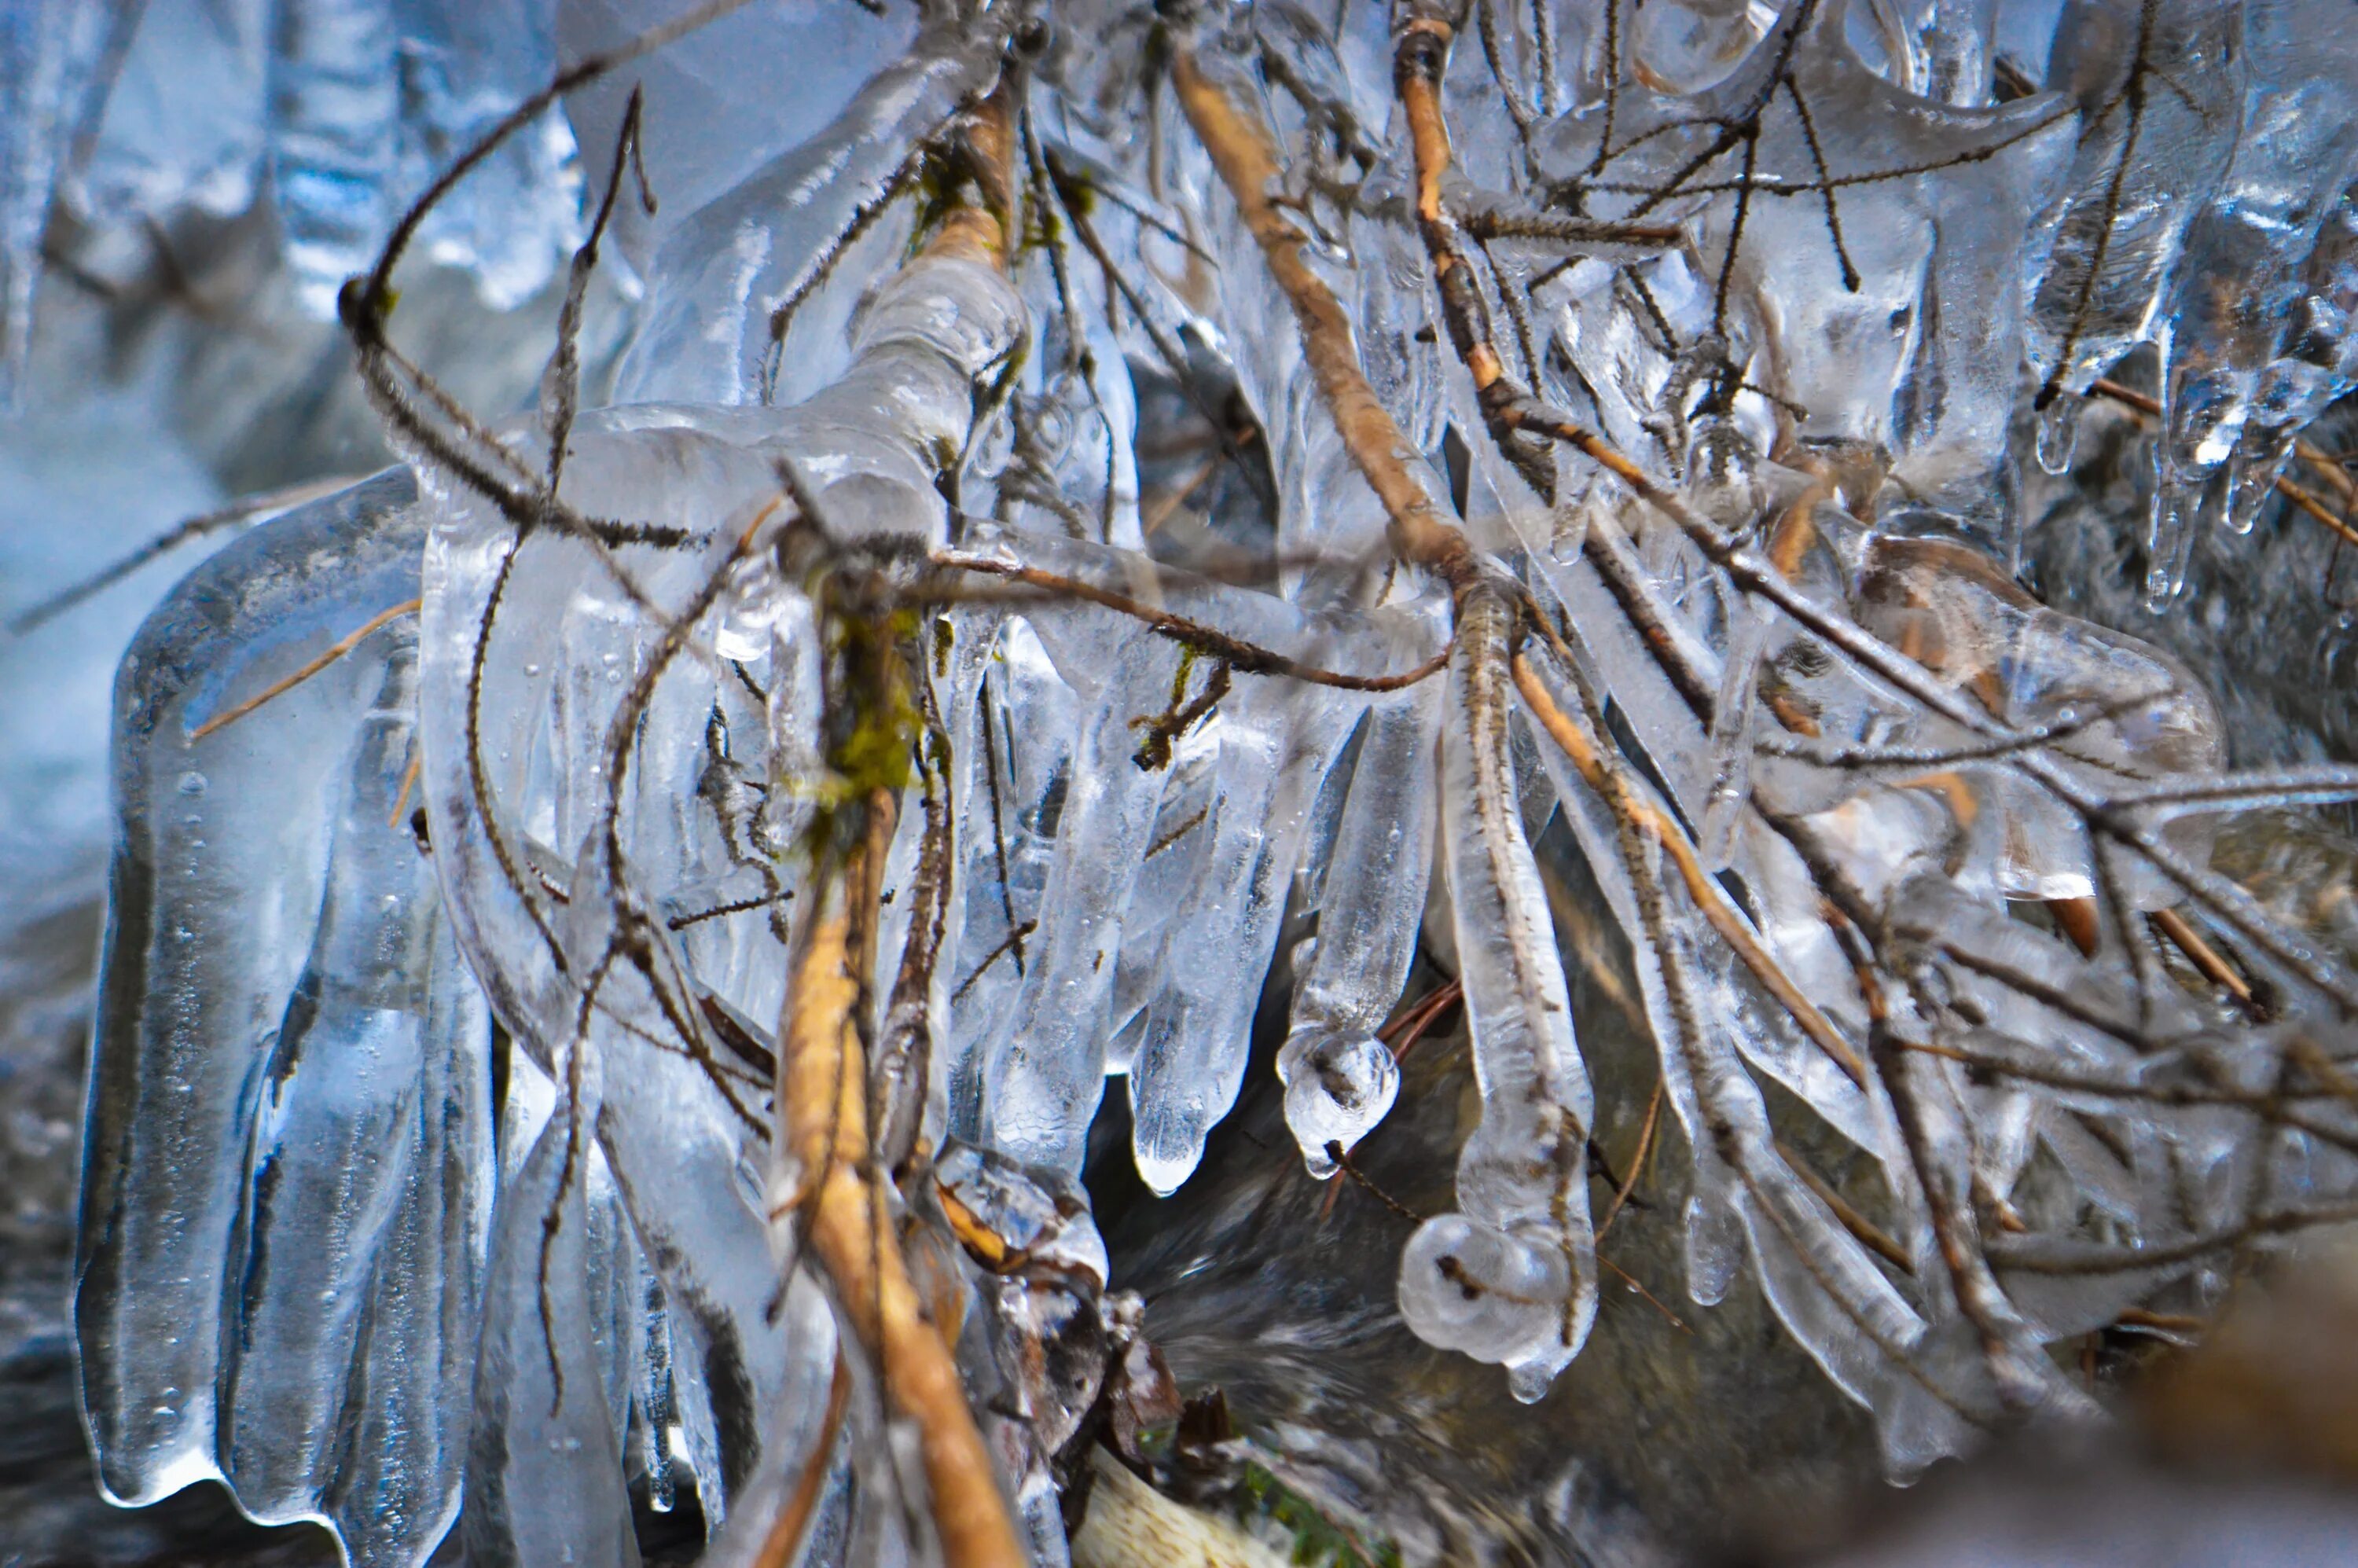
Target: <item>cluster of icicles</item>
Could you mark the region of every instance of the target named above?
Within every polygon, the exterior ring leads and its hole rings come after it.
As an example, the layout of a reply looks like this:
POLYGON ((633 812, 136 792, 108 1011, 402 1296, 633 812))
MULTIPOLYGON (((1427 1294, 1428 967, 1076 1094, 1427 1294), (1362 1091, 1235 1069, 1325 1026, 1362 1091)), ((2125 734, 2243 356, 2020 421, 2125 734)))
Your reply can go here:
MULTIPOLYGON (((1156 608, 1322 672, 1432 676, 1376 692, 1243 669, 1156 755, 1141 724, 1207 694, 1217 658, 1108 601, 981 594, 925 613, 925 737, 884 871, 879 976, 915 940, 939 944, 925 995, 873 999, 920 1014, 917 1229, 952 1204, 1028 1266, 937 1250, 971 1310, 957 1350, 1032 1552, 1064 1559, 1050 1461, 1090 1392, 1027 1383, 1025 1346, 1094 1314, 1107 1269, 1076 1180, 1108 1084, 1129 1097, 1137 1170, 1160 1193, 1184 1183, 1238 1092, 1280 929, 1314 913, 1276 1067, 1312 1174, 1380 1127, 1400 1078, 1378 1035, 1423 942, 1462 982, 1481 1104, 1449 1211, 1415 1229, 1400 1266, 1402 1318, 1539 1396, 1582 1346, 1597 1299, 1585 1147, 1593 1098, 1533 838, 1560 819, 1630 943, 1671 1106, 1692 1150, 1687 1291, 1709 1304, 1747 1264, 1794 1338, 1877 1420, 1895 1466, 1919 1466, 2012 1412, 2083 1403, 2042 1348, 2152 1300, 2207 1301, 2223 1238, 2358 1192, 2358 1113, 2288 1068, 2358 1051, 2339 961, 2207 873, 2210 811, 2346 795, 2337 773, 2238 779, 2208 698, 2161 652, 2036 604, 2009 578, 2011 431, 2026 362, 2063 410, 2135 343, 2163 344, 2161 585, 2213 481, 2250 510, 2306 418, 2347 385, 2351 33, 2317 5, 2089 0, 2035 7, 1653 1, 1639 12, 1495 5, 1448 69, 1455 210, 1496 220, 1484 287, 1532 345, 1527 375, 1725 529, 1720 556, 1583 460, 1559 453, 1552 499, 1493 444, 1429 284, 1382 6, 1347 7, 1346 35, 1288 5, 1184 20, 1168 36, 1289 151, 1313 265, 1345 303, 1368 380, 1482 554, 1476 592, 1385 565, 1386 515, 1317 395, 1290 310, 1171 93, 1144 87, 1150 12, 1061 8, 1023 46, 1026 245, 1010 265, 918 250, 912 155, 1010 68, 1007 10, 841 16, 842 46, 804 84, 838 114, 697 210, 636 221, 646 301, 617 401, 572 427, 562 498, 636 532, 610 545, 514 524, 433 455, 270 523, 214 557, 146 625, 119 686, 119 839, 91 1121, 78 1311, 87 1409, 111 1492, 142 1501, 218 1474, 257 1518, 330 1519, 357 1563, 421 1563, 459 1516, 483 1562, 633 1563, 629 1487, 665 1506, 686 1466, 728 1561, 750 1560, 799 1476, 824 1478, 805 1561, 919 1562, 937 1552, 910 1458, 807 1259, 779 1273, 768 1103, 807 822, 823 803, 825 646, 806 582, 780 568, 784 474, 841 548, 893 539, 985 584, 1018 567, 1156 608), (1158 567, 1138 496, 1143 384, 1192 372, 1242 390, 1275 483, 1266 574, 1240 586, 1158 567), (1768 1085, 1877 1164, 1889 1197, 1880 1252, 1779 1152, 1768 1085), (2307 323, 2209 320, 2222 269, 2307 323), (929 800, 952 827, 946 893, 916 892, 929 800), (1782 581, 1812 623, 1738 589, 1729 560, 1782 581), (1585 183, 1585 237, 1544 222, 1552 194, 1585 183), (1997 52, 2048 87, 1992 107, 1997 52), (686 649, 651 661, 693 600, 686 649)), ((515 473, 546 461, 529 421, 506 438, 515 473)), ((2065 416, 2045 414, 2039 455, 2068 467, 2065 416)))

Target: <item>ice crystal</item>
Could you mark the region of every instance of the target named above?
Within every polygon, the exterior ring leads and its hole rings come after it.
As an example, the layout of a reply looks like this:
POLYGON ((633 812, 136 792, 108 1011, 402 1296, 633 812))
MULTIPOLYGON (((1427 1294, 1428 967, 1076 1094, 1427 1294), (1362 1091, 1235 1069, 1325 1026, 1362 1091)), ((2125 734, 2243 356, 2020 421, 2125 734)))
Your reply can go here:
POLYGON ((2302 739, 2223 717, 2204 605, 2256 590, 2296 632, 2317 612, 2273 552, 2340 535, 2358 486, 2305 435, 2358 377, 2358 40, 2342 0, 1362 5, 748 7, 693 31, 632 0, 467 6, 348 0, 146 10, 0 4, 0 348, 20 353, 50 200, 95 222, 269 197, 295 273, 322 307, 440 169, 488 148, 403 237, 515 300, 586 231, 536 416, 485 424, 400 354, 391 252, 341 307, 406 465, 268 523, 191 576, 140 634, 117 690, 117 838, 76 1299, 87 1410, 110 1493, 137 1502, 217 1474, 260 1519, 326 1518, 357 1563, 421 1563, 458 1518, 482 1561, 634 1563, 631 1489, 666 1507, 685 1468, 725 1562, 1063 1562, 1067 1449, 1136 1345, 1081 1183, 1115 1092, 1146 1185, 1180 1189, 1246 1082, 1272 975, 1293 984, 1262 1048, 1310 1175, 1337 1180, 1396 1103, 1405 987, 1422 952, 1461 989, 1476 1097, 1445 1211, 1417 1217, 1398 1260, 1401 1319, 1535 1401, 1582 1349, 1598 1306, 1598 1230, 1629 1196, 1593 1139, 1605 1082, 1585 1055, 1565 865, 1617 931, 1679 1141, 1690 1296, 1708 1307, 1744 1271, 1906 1474, 2013 1421, 2096 1413, 2048 1347, 2137 1310, 2202 1311, 2238 1250, 2349 1213, 2358 1184, 2353 966, 2340 728, 2302 739), (626 268, 640 301, 615 399, 584 410, 573 341, 592 268, 626 268), (962 1376, 922 1397, 893 1314, 919 1295, 962 1376), (990 1457, 1006 1536, 956 1507, 960 1441, 990 1457), (2106 476, 2086 431, 2133 423, 2150 470, 2106 476), (830 1249, 838 1202, 869 1217, 866 1272, 830 1249), (1833 1147, 1868 1173, 1844 1202, 1811 1163, 1833 1147), (569 124, 532 97, 568 61, 569 124))

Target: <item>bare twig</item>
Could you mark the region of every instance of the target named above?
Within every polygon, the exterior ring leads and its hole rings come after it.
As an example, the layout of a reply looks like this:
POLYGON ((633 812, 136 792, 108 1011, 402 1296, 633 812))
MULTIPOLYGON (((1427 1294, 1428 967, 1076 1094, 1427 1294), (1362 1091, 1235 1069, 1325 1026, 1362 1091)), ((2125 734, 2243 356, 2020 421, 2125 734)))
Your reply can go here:
POLYGON ((128 577, 151 561, 182 545, 245 522, 260 520, 351 486, 358 481, 344 475, 303 482, 241 499, 224 506, 187 518, 90 577, 18 611, 1 628, 12 635, 26 635, 128 577))
POLYGON ((294 672, 271 684, 261 692, 212 717, 189 733, 189 741, 196 742, 254 712, 276 697, 306 682, 355 649, 373 633, 395 621, 419 611, 423 600, 413 599, 382 611, 294 672))
POLYGON ((1465 535, 1441 513, 1402 458, 1411 447, 1367 381, 1357 361, 1349 316, 1301 255, 1305 237, 1269 198, 1279 174, 1274 151, 1259 120, 1203 73, 1190 52, 1181 50, 1173 60, 1172 80, 1183 109, 1263 254, 1264 263, 1293 309, 1307 363, 1347 451, 1386 509, 1395 550, 1403 560, 1431 569, 1455 590, 1470 582, 1476 569, 1465 535))

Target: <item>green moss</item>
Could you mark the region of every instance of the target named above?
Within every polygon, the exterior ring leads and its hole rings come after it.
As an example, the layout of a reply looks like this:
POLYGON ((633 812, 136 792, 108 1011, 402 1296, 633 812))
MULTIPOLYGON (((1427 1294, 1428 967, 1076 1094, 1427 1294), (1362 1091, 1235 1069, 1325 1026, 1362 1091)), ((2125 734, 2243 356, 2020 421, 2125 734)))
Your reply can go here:
POLYGON ((1306 1498, 1288 1487, 1268 1468, 1248 1458, 1244 1463, 1237 1500, 1238 1516, 1249 1528, 1258 1520, 1275 1526, 1291 1543, 1289 1557, 1300 1568, 1401 1568, 1398 1547, 1386 1538, 1363 1545, 1306 1498))
POLYGON ((907 255, 913 258, 924 249, 943 220, 953 211, 966 204, 963 192, 968 181, 955 159, 930 149, 921 157, 913 183, 917 216, 912 231, 907 255))
POLYGON ((834 669, 840 673, 828 695, 829 712, 823 752, 826 772, 813 788, 817 806, 806 835, 806 848, 816 860, 849 848, 864 818, 865 805, 879 790, 898 795, 914 775, 926 725, 914 699, 910 659, 918 649, 922 618, 917 610, 903 608, 881 616, 841 611, 827 618, 834 669))
POLYGON ((933 646, 935 668, 937 677, 946 678, 950 672, 950 660, 955 642, 955 628, 947 616, 936 616, 933 622, 933 646))

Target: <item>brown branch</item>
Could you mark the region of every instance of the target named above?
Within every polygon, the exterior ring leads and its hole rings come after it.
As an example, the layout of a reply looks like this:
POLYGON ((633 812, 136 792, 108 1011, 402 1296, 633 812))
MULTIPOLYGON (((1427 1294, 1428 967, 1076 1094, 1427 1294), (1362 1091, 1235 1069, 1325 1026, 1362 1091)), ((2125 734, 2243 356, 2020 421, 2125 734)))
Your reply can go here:
POLYGON ((2177 947, 2211 983, 2228 991, 2241 1004, 2249 1007, 2255 999, 2251 984, 2227 962, 2175 909, 2165 909, 2154 912, 2149 917, 2156 929, 2177 947))
POLYGON ((1391 1050, 1396 1059, 1402 1059, 1447 1008, 1463 998, 1462 980, 1452 979, 1425 997, 1379 1032, 1377 1037, 1391 1050))
POLYGON ((1024 1568, 1026 1562, 943 1332, 931 1321, 902 1254, 892 1212, 870 1149, 866 1073, 856 1013, 863 989, 852 967, 853 924, 845 893, 868 880, 856 853, 812 926, 794 979, 781 1036, 777 1096, 784 1146, 799 1165, 795 1202, 806 1214, 809 1244, 837 1288, 838 1307, 861 1344, 878 1358, 886 1390, 896 1409, 917 1428, 936 1524, 948 1568, 1024 1568))
MULTIPOLYGON (((896 794, 880 785, 844 807, 832 849, 819 840, 810 919, 795 962, 779 1038, 775 1093, 779 1189, 773 1198, 772 1221, 797 1213, 806 1243, 835 1287, 837 1313, 877 1365, 889 1400, 917 1431, 931 1515, 946 1568, 1024 1568, 1028 1562, 953 1357, 954 1325, 935 1322, 901 1249, 898 1212, 875 1137, 895 1132, 876 1125, 864 1025, 870 1011, 884 866, 897 814, 896 794)), ((1012 215, 1011 95, 1004 83, 958 127, 963 160, 981 195, 945 215, 919 254, 972 260, 1003 269, 1012 215)), ((848 677, 845 689, 886 704, 903 650, 888 644, 867 654, 883 666, 848 677)), ((923 890, 909 937, 929 960, 932 892, 923 890)), ((789 467, 781 473, 806 522, 818 523, 789 467)))
POLYGON ((2298 438, 2294 444, 2295 456, 2316 470, 2347 502, 2358 501, 2358 480, 2353 480, 2335 457, 2304 438, 2298 438))
POLYGON ((1639 1296, 1665 1318, 1682 1333, 1693 1334, 1693 1329, 1629 1272, 1601 1254, 1595 1254, 1597 1263, 1620 1280, 1626 1288, 1639 1296))
POLYGON ((1410 445, 1365 378, 1354 345, 1350 319, 1333 292, 1303 259, 1304 236, 1270 199, 1279 173, 1274 149, 1257 118, 1203 74, 1191 53, 1182 50, 1173 61, 1172 79, 1181 106, 1260 248, 1267 267, 1293 309, 1307 365, 1350 456, 1386 509, 1394 550, 1402 559, 1432 570, 1455 590, 1470 583, 1478 568, 1466 535, 1444 516, 1405 462, 1410 445))
POLYGON ((772 1525, 753 1560, 753 1568, 786 1568, 793 1563, 811 1521, 848 1408, 851 1384, 848 1368, 839 1352, 835 1361, 828 1397, 819 1433, 794 1490, 772 1525))
POLYGON ((1080 579, 985 557, 938 552, 930 558, 936 567, 1000 577, 1064 597, 1081 600, 1137 619, 1159 634, 1214 657, 1240 673, 1282 676, 1337 689, 1378 693, 1398 690, 1423 680, 1446 666, 1451 652, 1446 647, 1424 663, 1399 674, 1376 676, 1355 676, 1307 665, 1204 623, 1163 611, 1133 597, 1101 589, 1080 579))
POLYGON ((2264 1213, 2243 1225, 2165 1243, 2125 1247, 2101 1243, 2057 1242, 2041 1238, 1995 1238, 1987 1245, 1992 1263, 2000 1269, 2031 1274, 2060 1275, 2121 1273, 2175 1267, 2254 1241, 2323 1227, 2346 1225, 2358 1220, 2358 1202, 2264 1213))
POLYGON ((200 740, 255 710, 280 695, 304 683, 354 650, 365 638, 393 621, 419 611, 423 600, 413 599, 382 611, 297 670, 267 687, 260 693, 211 718, 190 732, 188 738, 190 743, 200 740))
POLYGON ((1891 1102, 1898 1129, 1959 1310, 1977 1333, 1985 1363, 2001 1400, 2013 1409, 2026 1408, 2031 1396, 2029 1375, 2016 1352, 2017 1343, 2032 1337, 1990 1271, 1967 1191, 1961 1190, 1957 1174, 1941 1157, 1940 1132, 1918 1096, 1916 1068, 1932 1065, 1903 1054, 1903 1043, 1892 1030, 1882 984, 1876 972, 1875 956, 1853 925, 1830 910, 1830 920, 1848 954, 1869 1013, 1869 1049, 1891 1102))
POLYGON ((397 827, 410 795, 417 782, 422 767, 422 751, 413 739, 411 754, 399 784, 394 805, 388 816, 386 826, 390 828, 397 827))
POLYGON ((1913 1261, 1900 1245, 1841 1195, 1836 1189, 1789 1147, 1779 1141, 1775 1149, 1784 1162, 1824 1205, 1847 1232, 1904 1274, 1913 1275, 1913 1261))
MULTIPOLYGON (((1868 1086, 1867 1072, 1858 1054, 1762 946, 1703 866, 1684 830, 1665 814, 1642 799, 1629 802, 1632 822, 1669 853, 1693 902, 1736 956, 1790 1015, 1807 1036, 1862 1089, 1868 1086)), ((1603 764, 1595 746, 1562 710, 1525 659, 1519 655, 1512 662, 1515 682, 1530 711, 1569 759, 1590 787, 1603 793, 1606 787, 1603 764)))
POLYGON ((1331 1140, 1325 1144, 1325 1152, 1337 1168, 1399 1217, 1412 1225, 1422 1224, 1426 1217, 1404 1205, 1381 1188, 1355 1163, 1340 1141, 1331 1140))
POLYGON ((2279 475, 2273 482, 2275 489, 2301 510, 2321 523, 2344 542, 2358 544, 2358 531, 2325 504, 2321 499, 2290 480, 2279 475))

